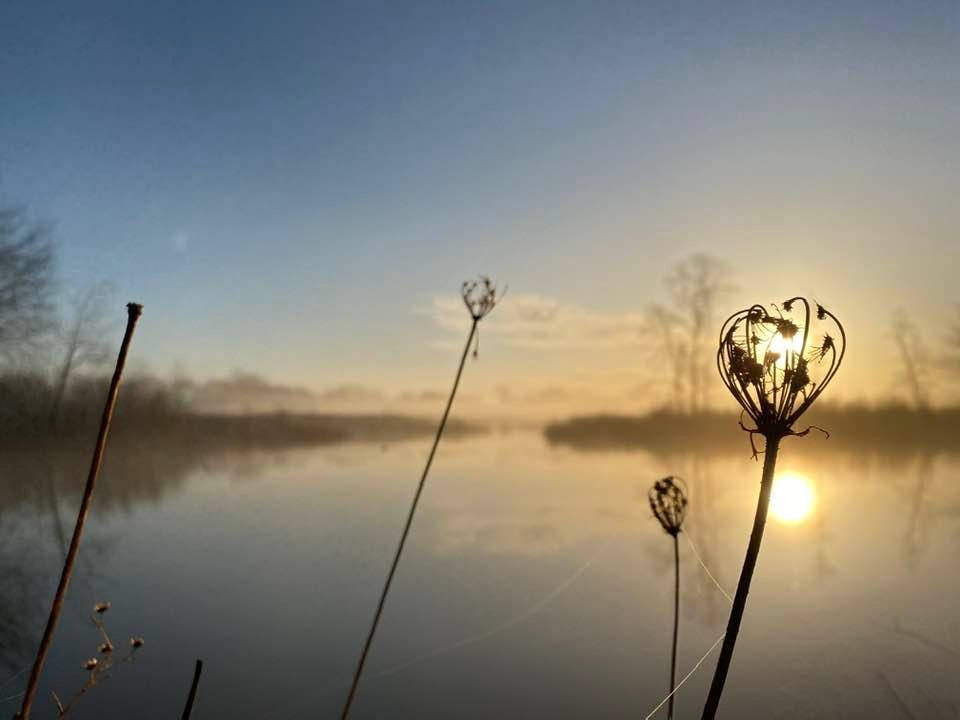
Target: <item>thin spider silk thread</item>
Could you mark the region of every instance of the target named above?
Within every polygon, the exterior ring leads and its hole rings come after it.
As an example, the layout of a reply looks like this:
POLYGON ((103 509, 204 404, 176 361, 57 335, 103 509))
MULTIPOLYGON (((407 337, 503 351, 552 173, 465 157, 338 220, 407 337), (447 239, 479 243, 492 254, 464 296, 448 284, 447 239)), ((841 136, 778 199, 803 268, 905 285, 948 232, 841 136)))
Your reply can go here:
POLYGON ((578 567, 556 587, 524 610, 487 631, 470 636, 447 646, 425 653, 405 662, 387 668, 372 675, 371 679, 392 675, 418 663, 488 639, 526 620, 540 612, 578 580, 581 575, 592 565, 609 545, 613 538, 607 538, 583 564, 578 567))
POLYGON ((644 720, 650 720, 669 700, 687 681, 699 668, 716 647, 722 642, 727 633, 723 633, 698 661, 688 673, 676 686, 673 691, 668 694, 650 713, 645 716, 644 720))
POLYGON ((688 532, 684 531, 682 533, 685 537, 690 548, 701 567, 707 575, 713 582, 717 588, 729 602, 733 602, 731 595, 727 592, 711 572, 698 552, 688 532))
MULTIPOLYGON (((610 537, 599 545, 593 554, 552 590, 526 609, 488 631, 474 635, 447 646, 423 654, 370 675, 370 680, 376 680, 399 672, 418 663, 485 640, 528 619, 541 611, 573 585, 598 559, 615 538, 610 537)), ((289 713, 284 709, 268 715, 268 718, 288 717, 289 713)), ((333 687, 333 682, 326 684, 333 687)))
POLYGON ((31 666, 27 665, 4 681, 0 684, 0 688, 4 688, 26 672, 30 670, 31 666))
MULTIPOLYGON (((371 681, 398 673, 416 664, 488 639, 534 616, 565 592, 571 586, 593 565, 614 539, 611 537, 604 541, 587 560, 549 592, 523 611, 487 631, 465 638, 450 645, 423 654, 370 675, 371 681)), ((680 688, 691 677, 723 639, 725 634, 720 636, 717 640, 697 663, 677 685, 672 692, 664 698, 644 720, 649 720, 680 688)), ((730 596, 710 571, 699 554, 688 532, 684 530, 688 544, 701 567, 717 588, 729 601, 730 596)))
MULTIPOLYGON (((713 651, 723 640, 726 634, 724 632, 704 654, 689 672, 675 687, 671 692, 664 697, 661 701, 643 720, 649 720, 655 715, 696 671, 713 651)), ((706 574, 728 601, 732 603, 732 599, 728 592, 721 585, 709 569, 702 559, 688 532, 684 530, 681 534, 685 536, 688 544, 698 562, 706 574)))
POLYGON ((5 703, 22 697, 25 693, 25 691, 20 692, 2 699, 0 703, 5 703))

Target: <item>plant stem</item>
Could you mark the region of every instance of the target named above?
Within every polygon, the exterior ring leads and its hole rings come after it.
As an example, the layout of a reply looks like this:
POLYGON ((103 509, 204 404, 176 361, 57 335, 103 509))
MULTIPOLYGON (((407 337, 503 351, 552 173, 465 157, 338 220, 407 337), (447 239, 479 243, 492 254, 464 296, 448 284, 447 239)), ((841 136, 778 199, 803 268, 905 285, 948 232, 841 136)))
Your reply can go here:
POLYGON ((110 384, 86 483, 74 530, 50 613, 31 672, 20 711, 17 716, 21 720, 28 720, 38 687, 40 678, 63 606, 67 590, 75 564, 86 519, 88 515, 118 395, 121 378, 135 327, 142 311, 142 305, 131 303, 127 305, 128 321, 119 352, 114 373, 110 384))
POLYGON ((341 719, 346 720, 349 715, 357 690, 369 651, 383 611, 386 599, 402 554, 423 489, 451 409, 462 374, 471 343, 477 330, 478 319, 473 319, 452 388, 421 477, 410 507, 404 528, 402 533, 390 568, 352 680, 351 686, 342 711, 341 719))
POLYGON ((675 695, 674 694, 677 654, 679 615, 679 556, 678 533, 673 535, 675 563, 675 584, 674 607, 674 621, 671 663, 670 684, 670 695, 668 707, 668 720, 672 720, 673 715, 675 695))
POLYGON ((743 566, 739 580, 718 662, 702 716, 702 720, 713 720, 716 714, 732 658, 737 637, 743 616, 747 597, 760 549, 767 515, 779 445, 781 437, 776 435, 766 436, 763 471, 757 508, 753 526, 743 566))
POLYGON ((182 715, 182 720, 189 720, 191 716, 198 689, 203 664, 201 659, 196 659, 195 668, 190 690, 188 696, 184 711, 182 715))

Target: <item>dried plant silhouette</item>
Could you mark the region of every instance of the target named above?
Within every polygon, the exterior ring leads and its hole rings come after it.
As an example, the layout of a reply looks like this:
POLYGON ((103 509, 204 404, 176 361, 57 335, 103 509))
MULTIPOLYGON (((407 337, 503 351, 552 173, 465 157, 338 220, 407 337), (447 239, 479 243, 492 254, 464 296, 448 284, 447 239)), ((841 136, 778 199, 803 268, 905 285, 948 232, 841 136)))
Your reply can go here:
POLYGON ((682 479, 673 476, 669 476, 655 482, 648 494, 648 498, 651 510, 663 529, 673 539, 675 579, 674 596, 674 617, 669 690, 668 718, 672 719, 674 710, 679 616, 680 570, 678 537, 685 519, 688 502, 686 489, 682 479))
POLYGON ((201 659, 196 659, 195 666, 192 682, 182 717, 182 720, 189 720, 192 714, 193 708, 196 700, 203 664, 201 659))
POLYGON ((135 636, 130 638, 128 652, 121 659, 116 659, 115 647, 107 631, 102 617, 111 607, 109 602, 99 602, 94 606, 91 618, 102 639, 102 643, 97 647, 97 654, 84 661, 81 667, 89 673, 85 682, 65 705, 55 691, 51 691, 52 696, 60 718, 66 717, 77 702, 90 690, 110 677, 109 671, 117 662, 122 663, 131 662, 140 648, 145 644, 142 637, 135 636))
MULTIPOLYGON (((471 318, 471 324, 452 387, 421 477, 408 512, 407 518, 371 623, 351 684, 341 715, 344 720, 348 717, 355 698, 369 651, 371 647, 396 570, 400 560, 425 483, 448 418, 460 381, 471 344, 478 339, 478 325, 494 308, 497 303, 503 296, 497 299, 497 290, 489 278, 482 276, 478 280, 464 282, 461 288, 461 296, 471 318)), ((472 352, 475 358, 478 353, 478 343, 472 352)))
POLYGON ((46 626, 33 664, 21 707, 17 717, 25 720, 29 718, 41 675, 64 603, 66 594, 77 558, 84 527, 92 502, 94 491, 99 473, 117 399, 121 380, 129 348, 137 322, 142 312, 142 305, 130 303, 127 305, 128 317, 126 329, 120 348, 113 376, 109 387, 90 466, 74 530, 46 626))
POLYGON ((780 441, 785 437, 806 435, 813 427, 795 431, 794 424, 822 393, 838 371, 845 352, 846 338, 842 325, 833 314, 817 303, 814 310, 805 298, 796 297, 768 309, 758 304, 732 314, 722 326, 717 354, 717 366, 723 382, 742 408, 740 425, 749 435, 755 458, 762 452, 764 460, 759 500, 751 534, 718 662, 702 716, 706 720, 715 717, 730 665, 763 535, 780 441), (758 450, 754 440, 758 434, 765 439, 764 450, 758 450), (743 424, 744 414, 754 423, 752 428, 743 424))

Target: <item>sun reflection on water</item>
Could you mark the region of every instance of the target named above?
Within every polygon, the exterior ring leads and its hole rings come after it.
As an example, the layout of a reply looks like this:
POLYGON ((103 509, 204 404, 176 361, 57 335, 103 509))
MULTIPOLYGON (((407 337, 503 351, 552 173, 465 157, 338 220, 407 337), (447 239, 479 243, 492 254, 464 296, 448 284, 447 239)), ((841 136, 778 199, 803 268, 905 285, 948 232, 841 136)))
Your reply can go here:
POLYGON ((774 518, 784 524, 793 525, 801 523, 809 519, 813 512, 816 504, 816 490, 812 481, 805 476, 791 471, 776 475, 773 486, 770 503, 770 511, 774 518))

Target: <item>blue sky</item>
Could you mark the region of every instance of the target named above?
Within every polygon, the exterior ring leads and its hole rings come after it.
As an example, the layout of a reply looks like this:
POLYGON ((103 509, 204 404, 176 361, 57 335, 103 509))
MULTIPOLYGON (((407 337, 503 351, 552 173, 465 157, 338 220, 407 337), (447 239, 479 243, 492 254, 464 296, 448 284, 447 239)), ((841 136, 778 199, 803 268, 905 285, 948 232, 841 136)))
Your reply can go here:
MULTIPOLYGON (((61 274, 68 289, 109 279, 119 300, 140 299, 147 308, 137 347, 140 362, 162 373, 177 365, 204 378, 241 368, 318 389, 347 383, 408 390, 444 384, 453 359, 437 353, 454 340, 431 311, 436 296, 455 293, 461 279, 481 271, 511 284, 511 295, 552 300, 607 320, 634 314, 663 295, 661 280, 672 263, 697 250, 730 258, 746 301, 797 292, 815 294, 850 319, 858 337, 848 395, 868 394, 891 362, 882 346, 885 306, 914 308, 932 335, 957 300, 960 164, 960 6, 956 3, 363 3, 258 3, 236 2, 8 2, 0 10, 0 197, 53 224, 62 252, 61 274)), ((491 315, 483 377, 476 386, 590 383, 612 374, 625 378, 643 358, 635 347, 599 355, 573 341, 545 351, 499 338, 491 315)))

